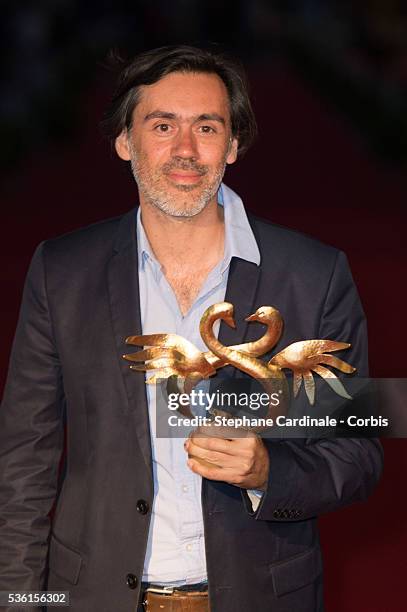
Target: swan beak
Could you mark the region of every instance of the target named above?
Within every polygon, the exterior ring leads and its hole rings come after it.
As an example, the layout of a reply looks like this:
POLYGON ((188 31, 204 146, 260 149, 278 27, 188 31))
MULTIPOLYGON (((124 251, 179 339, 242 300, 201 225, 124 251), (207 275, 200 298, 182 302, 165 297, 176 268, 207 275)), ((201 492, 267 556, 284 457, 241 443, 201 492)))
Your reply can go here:
POLYGON ((235 321, 234 320, 232 316, 226 316, 224 319, 224 320, 231 328, 235 329, 236 327, 235 321))
POLYGON ((246 317, 245 321, 249 322, 253 321, 257 321, 257 319, 256 314, 253 314, 251 315, 247 317, 246 317))

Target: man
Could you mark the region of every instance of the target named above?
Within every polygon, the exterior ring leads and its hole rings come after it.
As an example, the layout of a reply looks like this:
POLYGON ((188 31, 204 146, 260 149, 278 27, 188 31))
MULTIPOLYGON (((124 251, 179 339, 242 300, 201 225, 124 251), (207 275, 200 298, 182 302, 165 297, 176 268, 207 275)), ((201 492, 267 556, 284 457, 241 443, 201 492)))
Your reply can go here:
POLYGON ((219 340, 227 345, 253 340, 260 335, 255 325, 245 325, 244 318, 263 305, 273 305, 281 311, 286 325, 281 347, 297 339, 326 338, 353 343, 346 357, 363 375, 367 374, 365 321, 344 254, 308 238, 248 217, 238 196, 221 183, 225 167, 249 146, 256 129, 242 73, 229 59, 199 49, 181 46, 153 50, 134 59, 124 70, 104 124, 120 158, 129 161, 139 189, 140 210, 44 243, 36 251, 28 274, 0 418, 1 504, 0 590, 69 590, 72 611, 134 612, 147 597, 147 610, 208 610, 222 612, 322 610, 322 574, 316 515, 367 497, 379 478, 382 458, 379 443, 369 440, 262 440, 256 435, 233 439, 192 435, 185 445, 183 440, 156 436, 154 387, 146 387, 143 373, 131 372, 123 357, 126 336, 162 332, 180 334, 205 351, 197 327, 207 306, 225 300, 234 303, 237 331, 221 326, 219 340), (66 466, 58 494, 58 472, 65 420, 67 428, 66 466), (47 517, 57 498, 52 527, 47 517))

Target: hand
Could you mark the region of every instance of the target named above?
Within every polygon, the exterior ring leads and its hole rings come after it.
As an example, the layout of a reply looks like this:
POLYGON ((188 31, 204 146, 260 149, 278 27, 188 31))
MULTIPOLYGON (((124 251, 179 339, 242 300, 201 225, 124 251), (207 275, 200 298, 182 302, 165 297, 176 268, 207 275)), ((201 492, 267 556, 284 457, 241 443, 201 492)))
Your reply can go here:
POLYGON ((236 435, 236 429, 222 427, 204 426, 194 431, 186 441, 184 446, 189 458, 187 463, 192 471, 208 479, 226 482, 245 489, 252 489, 265 490, 267 485, 269 470, 269 456, 266 448, 261 438, 250 431, 239 430, 238 437, 231 437, 236 435))

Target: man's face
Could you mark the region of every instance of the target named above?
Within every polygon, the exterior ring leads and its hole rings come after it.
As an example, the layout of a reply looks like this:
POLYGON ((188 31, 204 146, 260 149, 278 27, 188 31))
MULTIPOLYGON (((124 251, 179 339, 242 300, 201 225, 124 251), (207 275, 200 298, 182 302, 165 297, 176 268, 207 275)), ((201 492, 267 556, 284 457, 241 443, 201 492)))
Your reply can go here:
POLYGON ((216 195, 227 164, 235 162, 237 154, 237 141, 231 136, 230 114, 227 90, 221 79, 216 74, 175 72, 166 76, 156 83, 141 88, 140 100, 133 113, 133 122, 131 130, 123 132, 116 140, 116 149, 121 159, 130 160, 134 176, 138 185, 141 203, 149 203, 168 215, 178 217, 192 217, 198 214, 210 203, 216 203, 216 195))

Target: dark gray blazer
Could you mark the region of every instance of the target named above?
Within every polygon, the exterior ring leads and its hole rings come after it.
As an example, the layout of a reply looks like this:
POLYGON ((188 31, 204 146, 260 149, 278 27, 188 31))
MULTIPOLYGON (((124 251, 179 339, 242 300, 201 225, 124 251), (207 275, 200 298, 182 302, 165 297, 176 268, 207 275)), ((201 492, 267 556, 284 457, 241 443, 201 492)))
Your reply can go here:
MULTIPOLYGON (((131 372, 123 358, 126 336, 141 333, 138 291, 135 212, 122 216, 39 245, 28 272, 0 419, 0 590, 62 589, 70 591, 72 612, 135 612, 142 572, 153 499, 150 438, 143 374, 131 372), (66 452, 63 470, 59 470, 66 421, 66 452), (52 525, 48 516, 55 503, 52 525)), ((274 612, 312 612, 322 610, 322 571, 316 516, 367 497, 380 477, 382 457, 377 441, 352 439, 301 440, 267 441, 271 461, 270 484, 255 515, 239 487, 204 479, 202 493, 211 612, 244 612, 259 610, 274 612)), ((345 358, 364 375, 368 373, 365 319, 344 254, 300 234, 250 218, 262 256, 261 267, 238 259, 232 260, 226 299, 234 304, 238 331, 222 326, 220 340, 226 344, 235 344, 259 337, 259 326, 245 324, 243 319, 262 305, 275 305, 285 318, 285 331, 277 350, 298 339, 329 338, 353 343, 345 358)))

